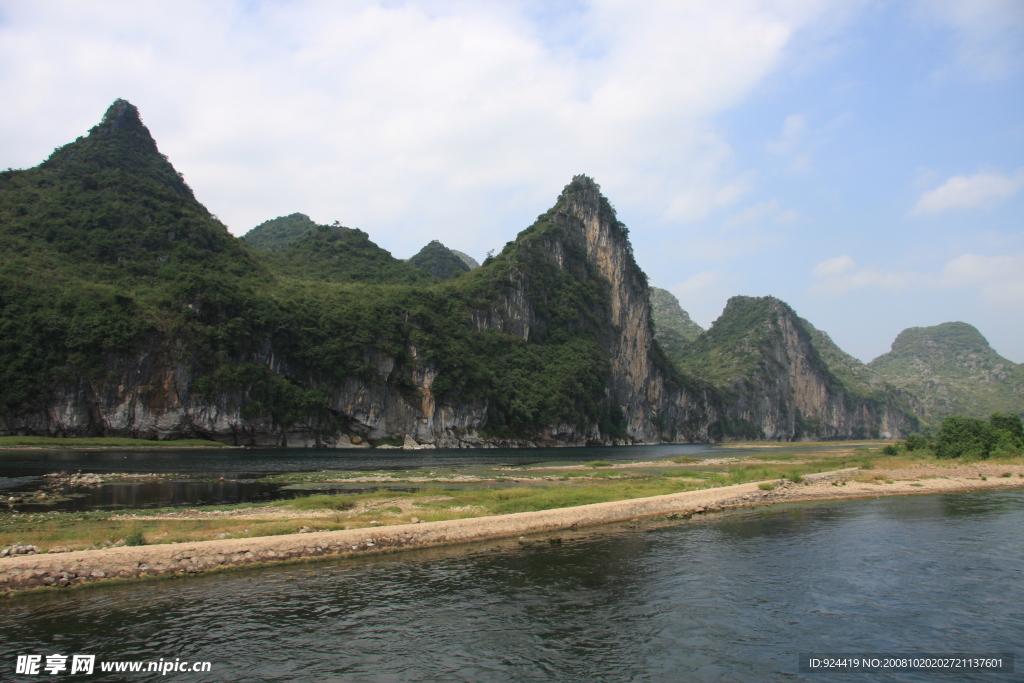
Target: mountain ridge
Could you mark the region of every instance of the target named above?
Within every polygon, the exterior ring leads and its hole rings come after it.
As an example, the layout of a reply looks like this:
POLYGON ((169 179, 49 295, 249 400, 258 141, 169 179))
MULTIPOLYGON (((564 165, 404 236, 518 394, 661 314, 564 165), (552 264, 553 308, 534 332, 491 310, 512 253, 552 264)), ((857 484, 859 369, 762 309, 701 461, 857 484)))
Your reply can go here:
POLYGON ((860 390, 865 371, 781 301, 737 299, 711 328, 687 339, 674 360, 659 341, 648 279, 634 259, 628 231, 592 177, 577 175, 565 186, 552 207, 480 266, 444 281, 394 257, 358 229, 316 225, 301 213, 262 223, 263 247, 233 236, 196 198, 159 149, 134 107, 119 99, 86 137, 64 146, 33 170, 0 172, 0 244, 9 256, 0 266, 0 380, 6 383, 0 413, 0 433, 160 438, 203 437, 240 445, 355 447, 388 444, 422 447, 526 446, 709 441, 742 438, 791 440, 904 434, 915 424, 903 397, 881 386, 860 390))

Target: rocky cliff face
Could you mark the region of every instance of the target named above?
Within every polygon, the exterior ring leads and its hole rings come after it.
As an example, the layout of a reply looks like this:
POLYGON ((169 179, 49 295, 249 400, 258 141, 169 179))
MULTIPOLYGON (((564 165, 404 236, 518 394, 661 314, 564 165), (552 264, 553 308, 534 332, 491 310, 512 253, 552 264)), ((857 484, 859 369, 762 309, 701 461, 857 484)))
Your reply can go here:
MULTIPOLYGON (((363 350, 362 372, 319 385, 328 393, 325 405, 297 420, 275 420, 266 413, 247 411, 252 387, 212 392, 198 390, 197 359, 171 351, 176 341, 155 336, 135 354, 105 354, 105 372, 83 375, 48 392, 41 410, 0 418, 0 434, 99 435, 167 439, 202 436, 237 445, 365 447, 371 443, 410 447, 484 447, 708 440, 717 416, 712 394, 699 384, 681 382, 653 342, 646 278, 634 262, 626 231, 592 180, 582 176, 575 178, 546 217, 544 229, 528 229, 497 258, 508 262, 491 269, 492 293, 476 302, 469 322, 478 332, 499 331, 527 340, 559 334, 550 299, 552 278, 570 279, 594 294, 578 313, 578 327, 590 329, 608 363, 603 412, 620 418, 614 435, 594 419, 585 424, 556 423, 510 438, 486 437, 490 406, 486 400, 460 400, 460 396, 435 396, 434 386, 440 370, 411 343, 397 356, 369 346, 363 350)), ((242 360, 268 369, 277 378, 308 378, 310 370, 284 358, 269 338, 242 360)))
MULTIPOLYGON (((613 209, 600 192, 599 186, 587 176, 577 176, 565 189, 552 210, 540 218, 553 228, 542 234, 532 253, 562 272, 572 273, 582 279, 597 278, 607 308, 591 312, 602 318, 600 345, 612 368, 606 390, 607 401, 623 414, 627 439, 634 442, 707 441, 719 413, 711 391, 700 383, 684 381, 671 367, 654 342, 647 279, 635 262, 625 226, 617 220, 613 209)), ((534 285, 525 269, 514 267, 508 272, 510 286, 499 307, 481 313, 476 322, 478 329, 498 329, 529 339, 532 330, 545 329, 551 322, 536 311, 534 285)), ((585 434, 572 434, 573 441, 597 441, 597 425, 591 425, 585 434)))
POLYGON ((310 224, 298 213, 261 226, 271 251, 256 249, 233 236, 198 200, 157 146, 133 105, 118 99, 89 135, 62 147, 37 168, 0 173, 0 371, 0 434, 210 438, 238 445, 468 447, 707 441, 728 438, 843 438, 903 435, 915 422, 905 396, 881 383, 778 300, 735 298, 712 328, 685 343, 671 361, 655 339, 647 280, 635 262, 626 230, 592 178, 576 176, 548 212, 482 265, 444 282, 392 257, 360 230, 310 224))
POLYGON ((860 362, 839 350, 827 336, 796 315, 789 306, 775 298, 734 297, 710 330, 687 346, 679 361, 684 370, 713 382, 725 395, 724 439, 810 440, 902 437, 918 427, 914 398, 872 377, 860 362))

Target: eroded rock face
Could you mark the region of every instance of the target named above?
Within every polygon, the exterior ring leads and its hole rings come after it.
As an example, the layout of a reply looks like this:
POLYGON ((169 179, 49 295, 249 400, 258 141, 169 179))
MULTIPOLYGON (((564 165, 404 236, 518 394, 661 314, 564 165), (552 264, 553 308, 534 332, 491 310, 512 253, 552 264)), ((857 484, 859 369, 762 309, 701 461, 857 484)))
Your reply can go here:
MULTIPOLYGON (((163 440, 187 437, 211 438, 234 445, 263 446, 364 448, 383 438, 396 445, 438 447, 495 447, 611 443, 615 440, 601 432, 597 422, 584 426, 553 424, 516 439, 489 439, 481 436, 488 419, 488 406, 481 401, 439 402, 431 390, 439 372, 428 363, 414 362, 410 378, 417 392, 401 391, 392 381, 397 359, 377 350, 365 351, 364 364, 375 369, 375 377, 346 377, 329 387, 328 408, 334 418, 333 425, 312 421, 290 425, 277 425, 267 416, 243 416, 244 393, 227 391, 212 397, 194 394, 195 377, 186 363, 166 361, 155 343, 153 348, 131 359, 110 357, 106 381, 84 379, 53 392, 45 411, 0 422, 1 433, 82 436, 128 436, 163 440)), ((551 215, 563 230, 543 244, 542 255, 558 268, 589 277, 596 272, 604 284, 607 302, 598 342, 612 366, 606 391, 608 403, 622 412, 627 442, 707 440, 716 414, 706 397, 678 388, 655 359, 646 278, 635 264, 626 231, 592 179, 579 176, 566 188, 551 215)), ((532 332, 549 324, 534 311, 528 274, 512 268, 503 296, 474 312, 472 324, 477 330, 498 330, 529 340, 532 332)), ((285 376, 302 375, 275 355, 269 340, 253 360, 285 376)), ((407 356, 417 360, 417 349, 409 348, 407 356)))
POLYGON ((737 362, 734 377, 719 382, 726 394, 726 437, 777 440, 815 440, 877 438, 901 438, 917 428, 920 406, 914 397, 880 380, 863 364, 839 350, 826 336, 798 317, 787 304, 771 297, 760 299, 737 297, 727 306, 723 319, 731 314, 730 307, 753 306, 763 309, 763 319, 730 349, 735 357, 742 358, 737 349, 747 349, 756 353, 757 361, 753 366, 737 362))
MULTIPOLYGON (((486 401, 436 396, 433 390, 439 371, 410 346, 405 351, 403 368, 395 357, 377 349, 365 349, 361 364, 367 371, 320 385, 327 395, 325 414, 294 424, 278 424, 267 414, 245 414, 246 395, 242 389, 207 395, 196 392, 197 376, 188 361, 170 359, 157 341, 134 357, 109 356, 102 379, 83 378, 52 391, 44 411, 0 420, 0 433, 75 436, 127 436, 152 439, 209 438, 233 445, 259 446, 365 448, 379 441, 393 447, 518 447, 624 443, 687 442, 742 438, 791 440, 903 436, 917 424, 884 387, 870 396, 855 396, 827 370, 813 344, 813 331, 783 303, 773 299, 775 328, 756 348, 761 371, 704 382, 685 377, 669 363, 654 340, 647 281, 634 259, 626 230, 592 179, 577 175, 544 218, 546 229, 533 232, 528 261, 509 259, 496 292, 471 311, 470 327, 478 331, 497 330, 529 341, 550 333, 553 322, 540 312, 536 265, 590 284, 601 293, 579 305, 579 325, 588 327, 609 367, 603 402, 621 420, 614 432, 600 425, 596 416, 587 424, 550 424, 508 440, 485 436, 489 407, 486 401)), ((309 369, 292 367, 275 352, 270 337, 248 361, 285 377, 309 377, 309 369)), ((686 348, 696 348, 716 334, 714 327, 686 348)))

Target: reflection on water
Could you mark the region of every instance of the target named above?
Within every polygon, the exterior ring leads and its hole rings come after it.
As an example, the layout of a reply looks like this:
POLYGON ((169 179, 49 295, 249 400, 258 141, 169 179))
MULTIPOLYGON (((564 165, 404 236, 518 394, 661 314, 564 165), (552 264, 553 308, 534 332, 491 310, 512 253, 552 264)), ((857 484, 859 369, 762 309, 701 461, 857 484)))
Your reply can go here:
MULTIPOLYGON (((65 487, 59 491, 66 498, 50 504, 28 502, 11 505, 13 509, 24 512, 31 512, 55 510, 62 511, 112 510, 121 509, 147 509, 178 506, 213 505, 268 501, 295 496, 294 492, 282 490, 282 485, 260 483, 253 481, 158 480, 148 482, 107 484, 88 486, 65 487)), ((39 479, 21 490, 36 490, 39 479)), ((18 489, 5 492, 9 495, 17 495, 18 489)))
MULTIPOLYGON (((115 483, 63 490, 72 497, 50 505, 26 501, 13 506, 23 512, 54 510, 73 511, 258 502, 293 497, 304 493, 277 485, 251 481, 269 474, 326 470, 354 471, 365 470, 457 470, 483 466, 520 466, 539 463, 579 463, 600 459, 616 461, 642 461, 686 455, 697 457, 718 457, 723 453, 706 444, 528 449, 447 449, 412 451, 394 450, 281 449, 179 450, 166 449, 135 451, 65 451, 53 450, 0 451, 0 494, 6 497, 40 489, 43 474, 58 472, 113 473, 181 473, 189 478, 142 483, 115 483)), ((319 487, 323 493, 351 493, 374 489, 405 491, 416 489, 409 486, 387 486, 327 485, 319 487)))
POLYGON ((212 675, 189 674, 189 681, 827 681, 1020 680, 1012 674, 959 675, 943 678, 910 673, 877 676, 798 674, 799 652, 1024 652, 1024 494, 1020 491, 861 500, 758 511, 666 527, 621 531, 551 546, 489 546, 350 560, 46 595, 23 595, 6 603, 6 619, 19 628, 0 630, 0 666, 11 672, 16 653, 95 653, 102 659, 176 658, 214 661, 212 675), (945 514, 951 506, 964 514, 945 514))
POLYGON ((69 451, 51 450, 0 451, 0 476, 40 475, 49 472, 65 471, 100 472, 280 472, 332 470, 443 469, 457 469, 480 465, 500 465, 519 466, 538 463, 578 463, 594 460, 631 461, 669 458, 681 455, 697 457, 720 457, 724 453, 707 444, 517 449, 431 449, 414 451, 369 449, 344 450, 340 449, 200 449, 186 450, 164 449, 129 451, 69 451))

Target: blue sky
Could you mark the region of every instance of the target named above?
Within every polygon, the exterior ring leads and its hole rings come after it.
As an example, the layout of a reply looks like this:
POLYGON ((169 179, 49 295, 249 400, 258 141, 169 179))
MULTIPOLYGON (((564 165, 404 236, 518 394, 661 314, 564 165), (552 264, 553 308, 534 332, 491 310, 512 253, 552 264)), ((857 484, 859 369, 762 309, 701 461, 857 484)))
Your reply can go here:
POLYGON ((1024 363, 1024 4, 1016 0, 693 2, 232 2, 0 2, 0 167, 31 167, 96 123, 113 98, 135 102, 158 142, 204 203, 238 235, 270 217, 297 211, 364 230, 398 257, 408 257, 433 238, 478 257, 500 247, 551 205, 572 174, 595 176, 631 231, 636 257, 655 285, 672 290, 700 324, 708 326, 733 294, 778 296, 862 361, 876 357, 903 328, 961 320, 977 326, 1001 354, 1024 363))

